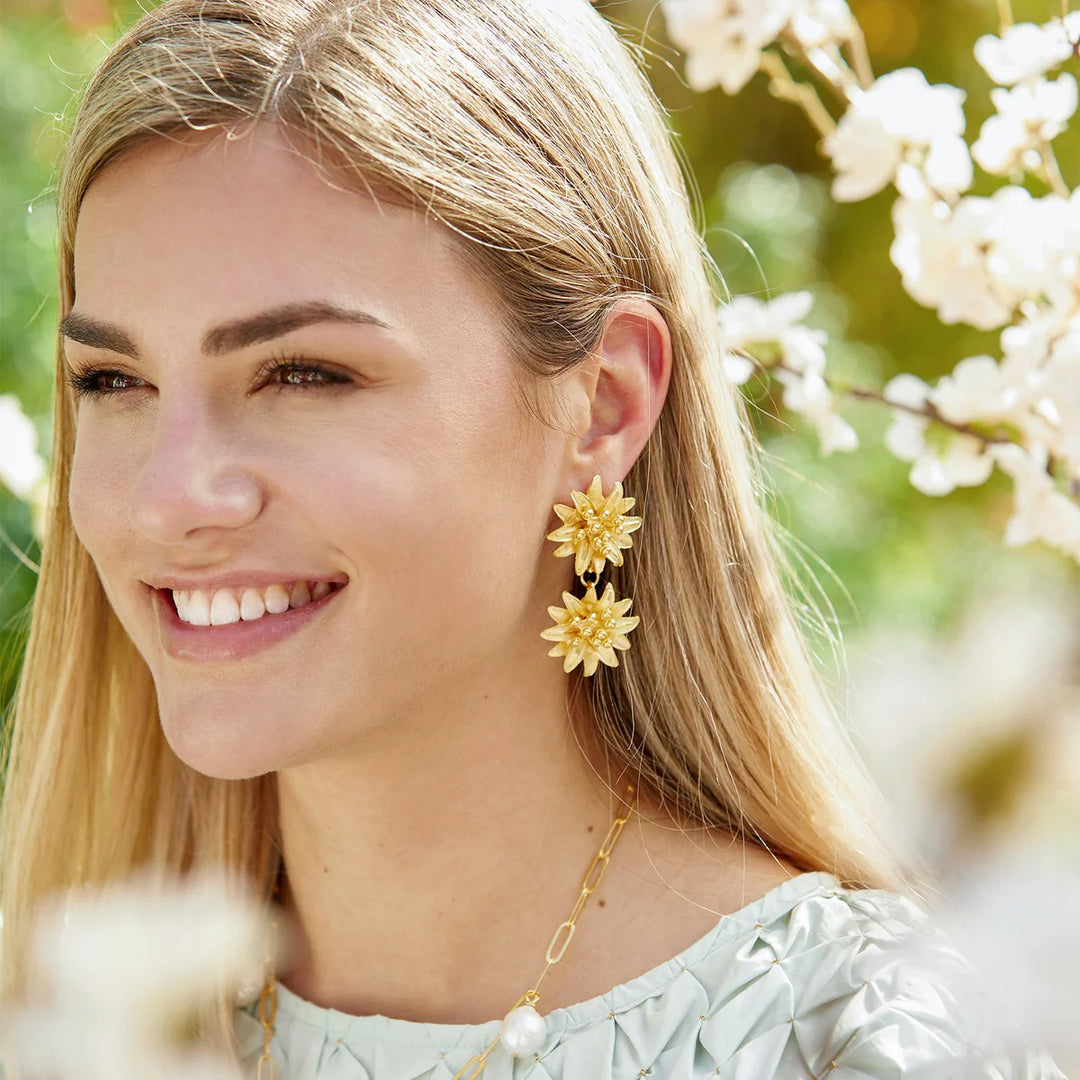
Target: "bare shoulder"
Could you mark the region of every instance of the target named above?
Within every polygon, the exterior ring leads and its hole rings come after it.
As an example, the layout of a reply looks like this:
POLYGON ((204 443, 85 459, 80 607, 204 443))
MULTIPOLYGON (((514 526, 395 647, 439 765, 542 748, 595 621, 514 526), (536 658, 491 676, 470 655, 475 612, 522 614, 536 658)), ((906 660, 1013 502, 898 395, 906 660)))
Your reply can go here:
POLYGON ((583 915, 588 931, 575 941, 575 955, 555 979, 551 991, 560 1003, 580 1001, 623 983, 669 960, 709 933, 723 916, 736 912, 805 870, 757 844, 749 843, 718 830, 681 828, 640 820, 624 831, 617 855, 598 890, 594 908, 583 915))
POLYGON ((621 877, 634 888, 627 890, 638 912, 626 912, 632 920, 670 927, 676 941, 702 935, 724 915, 732 914, 807 870, 761 845, 735 836, 724 830, 705 827, 687 828, 644 819, 639 822, 623 864, 621 877))

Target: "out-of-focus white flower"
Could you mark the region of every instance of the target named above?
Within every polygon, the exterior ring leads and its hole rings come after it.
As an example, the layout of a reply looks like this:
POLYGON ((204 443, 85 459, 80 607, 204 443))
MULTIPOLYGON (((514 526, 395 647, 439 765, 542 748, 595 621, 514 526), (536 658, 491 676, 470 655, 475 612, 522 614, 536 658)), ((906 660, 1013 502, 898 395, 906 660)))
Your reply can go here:
POLYGON ((1040 312, 1036 315, 1022 318, 1018 321, 1003 328, 1000 337, 1002 356, 1002 366, 1008 373, 1009 380, 1014 383, 1036 376, 1047 360, 1053 342, 1062 332, 1063 325, 1060 320, 1040 312))
POLYGON ((855 35, 856 23, 846 0, 803 0, 792 16, 790 26, 792 34, 805 49, 819 48, 831 44, 839 44, 850 40, 855 35))
POLYGON ((824 142, 836 172, 832 192, 837 201, 854 201, 876 193, 894 179, 903 162, 913 166, 925 175, 927 183, 938 194, 951 198, 969 187, 973 178, 971 162, 963 136, 965 123, 962 105, 966 92, 951 85, 929 85, 920 70, 906 67, 880 77, 868 90, 858 92, 833 133, 824 142))
POLYGON ((832 193, 837 201, 856 201, 870 196, 881 190, 893 180, 903 159, 902 145, 885 129, 877 118, 858 114, 849 109, 835 131, 826 139, 825 146, 837 175, 833 180, 832 193))
POLYGON ((1080 198, 1065 199, 1053 194, 1035 198, 1024 188, 1008 185, 997 190, 988 201, 985 234, 987 267, 1001 291, 1011 297, 1014 306, 1026 298, 1036 299, 1060 310, 1074 310, 1077 301, 1076 280, 1078 259, 1080 255, 1080 198))
POLYGON ((37 452, 37 434, 32 422, 23 412, 17 398, 12 394, 0 395, 0 482, 20 499, 29 500, 46 473, 46 463, 37 452))
POLYGON ((1020 173, 1031 155, 1042 144, 1050 141, 1063 131, 1077 107, 1077 81, 1071 74, 1065 73, 1052 82, 1042 78, 1018 85, 1011 89, 995 88, 990 95, 998 113, 985 121, 971 152, 976 162, 986 171, 995 175, 1012 176, 1020 173))
MULTIPOLYGON (((1073 673, 1080 636, 1075 615, 1077 590, 1065 562, 1012 562, 1013 575, 986 567, 996 587, 977 591, 959 608, 957 621, 946 631, 933 632, 886 617, 870 623, 850 640, 851 710, 877 778, 895 808, 894 833, 908 852, 926 857, 945 878, 955 873, 964 849, 983 854, 985 834, 971 830, 970 787, 956 780, 969 772, 973 753, 988 746, 1027 743, 1041 758, 1019 798, 1018 814, 999 817, 993 827, 1028 842, 1040 833, 1071 840, 1071 823, 1080 817, 1080 698, 1073 673)), ((1004 552, 994 557, 1003 570, 1009 556, 1004 552)))
POLYGON ((989 200, 969 197, 961 200, 951 213, 942 205, 904 199, 897 199, 892 211, 895 238, 890 248, 890 257, 900 271, 905 290, 921 304, 936 309, 942 322, 949 324, 963 321, 985 330, 1000 327, 1011 319, 1013 311, 1012 299, 1003 295, 989 269, 984 251, 988 221, 992 211, 989 200))
POLYGON ((1011 86, 1022 81, 1038 78, 1067 60, 1072 51, 1059 23, 1056 27, 1052 24, 1041 26, 1026 22, 1013 25, 1000 36, 989 34, 979 37, 974 47, 975 58, 994 82, 1002 86, 1011 86))
POLYGON ((941 925, 978 970, 1004 1017, 1017 1024, 1015 1051, 1032 1046, 1052 1047, 1056 1060, 1080 1060, 1080 1038, 1075 1021, 1075 973, 1080 961, 1080 929, 1074 914, 1080 909, 1080 867, 1064 861, 1060 855, 1012 840, 976 861, 955 868, 940 915, 941 925))
POLYGON ((762 50, 774 42, 800 4, 800 0, 662 0, 668 34, 674 44, 685 52, 687 81, 694 90, 703 91, 719 85, 729 94, 737 94, 757 71, 762 50))
MULTIPOLYGON (((750 352, 763 347, 776 351, 787 365, 802 373, 822 374, 825 364, 824 344, 826 332, 801 325, 813 305, 812 293, 805 291, 780 295, 766 302, 751 296, 739 296, 719 306, 717 314, 722 351, 736 361, 743 358, 730 355, 737 350, 750 352)), ((741 369, 731 367, 725 359, 725 368, 730 374, 741 369)))
MULTIPOLYGON (((944 454, 927 442, 926 434, 930 419, 903 408, 894 410, 894 418, 884 435, 884 444, 899 459, 912 463, 909 480, 916 489, 927 495, 940 496, 948 494, 959 486, 975 486, 987 481, 993 469, 993 461, 988 458, 982 441, 970 435, 942 430, 940 438, 945 442, 944 454)), ((915 409, 923 408, 932 395, 932 389, 925 381, 913 375, 905 373, 894 377, 883 387, 883 397, 888 401, 915 409)))
POLYGON ((1014 512, 1006 526, 1004 541, 1008 546, 1018 546, 1039 540, 1074 557, 1080 557, 1080 506, 1056 488, 1053 477, 1047 472, 1048 448, 1036 442, 1024 448, 1014 443, 990 445, 987 452, 1014 481, 1014 512))
POLYGON ((726 350, 721 357, 722 368, 729 379, 736 385, 741 385, 748 381, 753 374, 757 366, 750 357, 726 350))
POLYGON ((967 322, 981 329, 994 329, 1010 322, 1024 300, 1037 300, 1042 305, 1068 313, 1076 307, 1077 297, 1075 282, 1080 251, 1080 197, 1066 200, 1052 194, 1035 200, 1025 189, 1009 185, 999 189, 990 198, 965 197, 950 209, 945 204, 899 199, 892 208, 896 235, 889 254, 901 273, 906 291, 922 304, 936 309, 943 323, 967 322))
POLYGON ((1007 374, 992 357, 985 355, 966 357, 958 363, 951 374, 940 378, 929 395, 929 400, 947 420, 957 423, 1009 421, 1014 420, 1023 403, 1022 387, 1011 383, 1007 378, 1007 374))
POLYGON ((1072 320, 1072 325, 1053 343, 1047 362, 1041 372, 1039 391, 1045 395, 1044 401, 1051 407, 1059 437, 1053 444, 1054 451, 1071 465, 1070 474, 1080 477, 1080 314, 1072 320))
POLYGON ((202 999, 213 993, 221 980, 240 982, 261 964, 263 924, 251 893, 213 871, 205 870, 170 889, 152 874, 143 873, 94 893, 72 892, 43 901, 36 910, 30 945, 30 975, 33 992, 47 1003, 14 1017, 21 1068, 32 1075, 44 1074, 63 1080, 160 1080, 182 1076, 200 1080, 236 1075, 214 1059, 183 1054, 172 1043, 177 1022, 202 999))
POLYGON ((849 452, 858 448, 857 432, 847 422, 835 412, 835 402, 826 382, 820 374, 810 371, 799 374, 777 368, 774 375, 784 386, 782 401, 785 407, 806 417, 816 429, 820 443, 820 451, 824 457, 836 451, 849 452))
POLYGON ((856 431, 836 413, 833 397, 823 376, 826 360, 824 345, 828 335, 823 331, 802 325, 813 304, 812 294, 806 291, 781 295, 767 302, 748 296, 739 296, 718 308, 718 320, 724 370, 736 385, 745 382, 754 371, 754 363, 747 355, 758 358, 784 387, 782 401, 787 408, 805 415, 817 429, 823 454, 856 449, 858 443, 856 431), (778 360, 784 367, 772 366, 778 360))

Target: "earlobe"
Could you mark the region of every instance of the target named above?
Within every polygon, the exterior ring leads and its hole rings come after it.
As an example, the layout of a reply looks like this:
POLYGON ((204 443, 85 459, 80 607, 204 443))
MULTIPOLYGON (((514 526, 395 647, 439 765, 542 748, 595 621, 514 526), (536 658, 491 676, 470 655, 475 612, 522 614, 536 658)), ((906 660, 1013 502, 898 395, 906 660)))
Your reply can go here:
POLYGON ((659 416, 669 385, 672 357, 670 334, 664 318, 653 304, 644 298, 630 297, 616 302, 610 311, 596 349, 595 379, 592 386, 589 429, 577 445, 583 476, 597 471, 612 479, 624 477, 645 446, 659 416))

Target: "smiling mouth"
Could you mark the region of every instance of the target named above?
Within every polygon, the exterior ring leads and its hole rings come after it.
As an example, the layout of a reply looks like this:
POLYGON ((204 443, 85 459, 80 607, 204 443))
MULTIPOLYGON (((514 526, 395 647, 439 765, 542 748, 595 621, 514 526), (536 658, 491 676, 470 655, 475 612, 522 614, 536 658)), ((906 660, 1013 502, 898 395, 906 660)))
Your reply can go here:
POLYGON ((212 628, 234 625, 239 622, 251 623, 274 619, 317 602, 344 588, 346 583, 323 581, 300 581, 287 584, 277 584, 262 588, 250 587, 246 588, 175 590, 169 589, 157 590, 164 593, 179 622, 194 628, 212 628))
POLYGON ((165 652, 177 660, 216 663, 238 661, 275 647, 285 647, 283 643, 319 624, 323 614, 347 585, 340 583, 320 597, 276 613, 264 613, 256 618, 235 620, 216 625, 200 625, 184 621, 177 609, 172 590, 149 587, 152 601, 157 612, 162 646, 165 652))

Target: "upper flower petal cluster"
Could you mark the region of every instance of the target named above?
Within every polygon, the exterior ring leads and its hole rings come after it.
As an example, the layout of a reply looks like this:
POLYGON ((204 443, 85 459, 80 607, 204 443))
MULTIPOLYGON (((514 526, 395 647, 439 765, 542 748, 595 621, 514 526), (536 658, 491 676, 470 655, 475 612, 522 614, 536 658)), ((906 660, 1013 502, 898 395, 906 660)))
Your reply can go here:
POLYGON ((669 36, 674 44, 686 53, 686 80, 695 91, 703 91, 719 85, 729 94, 736 94, 744 87, 759 67, 762 52, 786 32, 805 50, 845 42, 855 33, 855 23, 846 0, 661 0, 669 36))
POLYGON ((972 145, 972 156, 983 169, 992 174, 1019 178, 1026 165, 1037 169, 1039 162, 1039 149, 1064 131, 1068 121, 1076 111, 1078 98, 1077 82, 1073 75, 1066 72, 1053 81, 1042 78, 1019 84, 1011 89, 995 88, 990 95, 997 112, 983 123, 978 140, 972 145))
POLYGON ((1018 83, 1039 78, 1066 61, 1073 53, 1073 43, 1080 34, 1080 12, 1073 12, 1064 19, 1056 19, 1042 25, 1024 22, 1011 26, 999 36, 991 34, 984 35, 977 40, 974 49, 975 58, 992 80, 1001 86, 1012 86, 1018 83))
POLYGON ((632 498, 624 498, 621 482, 616 482, 607 496, 603 496, 601 477, 595 475, 586 493, 572 492, 573 506, 558 504, 554 506, 555 512, 563 522, 562 526, 548 534, 547 538, 561 543, 553 554, 558 557, 575 555, 575 574, 579 576, 589 571, 600 574, 608 561, 617 566, 623 563, 622 550, 633 546, 629 534, 641 527, 641 518, 628 516, 626 512, 632 508, 636 500, 632 498))
POLYGON ((729 94, 739 93, 758 68, 761 51, 774 41, 798 6, 797 0, 662 0, 668 33, 673 43, 685 52, 687 81, 694 90, 701 91, 720 85, 729 94))
POLYGON ((897 178, 905 164, 922 178, 932 191, 952 196, 970 187, 973 177, 971 159, 963 135, 965 124, 963 109, 965 91, 952 85, 929 85, 920 69, 904 68, 879 77, 867 91, 854 91, 852 103, 824 144, 836 172, 832 192, 837 201, 854 201, 872 195, 897 178))

